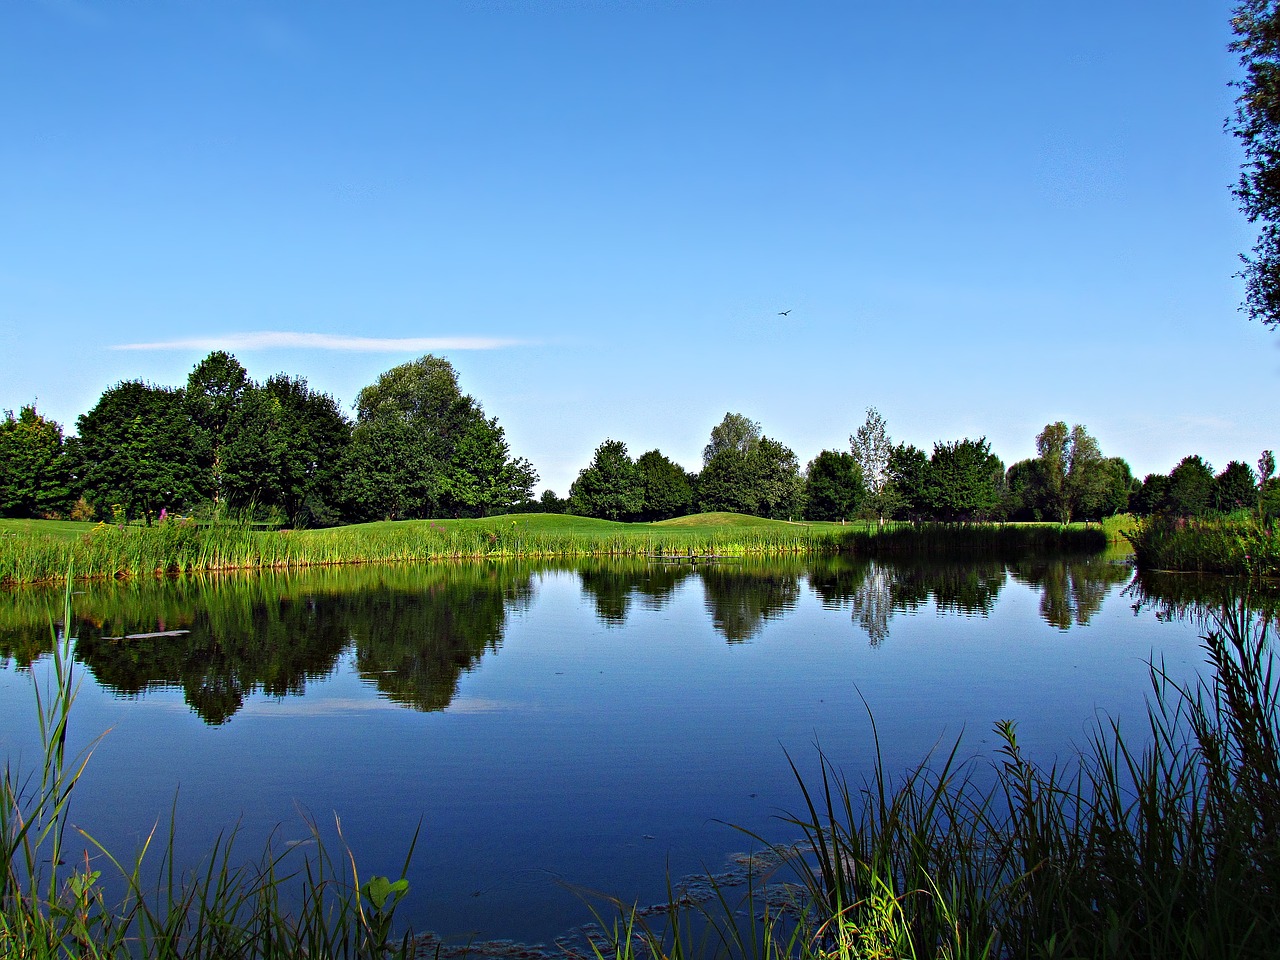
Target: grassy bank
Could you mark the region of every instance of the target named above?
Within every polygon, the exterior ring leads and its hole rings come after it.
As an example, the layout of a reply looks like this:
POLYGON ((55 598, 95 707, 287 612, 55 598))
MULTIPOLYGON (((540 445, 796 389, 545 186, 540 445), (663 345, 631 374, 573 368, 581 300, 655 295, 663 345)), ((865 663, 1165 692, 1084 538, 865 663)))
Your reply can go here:
POLYGON ((1251 516, 1191 520, 1151 516, 1127 536, 1133 546, 1136 565, 1140 570, 1202 572, 1262 578, 1280 578, 1280 521, 1260 521, 1251 516))
POLYGON ((562 515, 533 514, 466 520, 376 522, 321 530, 262 530, 235 523, 203 524, 171 520, 151 527, 45 521, 0 521, 0 584, 56 583, 70 567, 84 579, 126 578, 261 569, 285 570, 314 566, 368 563, 415 563, 439 560, 572 557, 773 556, 845 552, 864 556, 1017 559, 1034 554, 1098 552, 1107 545, 1107 531, 1098 526, 1039 524, 885 524, 799 523, 715 512, 653 523, 624 523, 562 515))
POLYGON ((834 552, 849 529, 838 524, 796 524, 728 514, 710 514, 651 524, 629 524, 579 517, 534 514, 473 520, 379 522, 320 530, 262 531, 235 524, 201 525, 188 522, 168 522, 150 527, 82 526, 70 532, 61 525, 47 533, 32 525, 24 532, 0 531, 0 584, 56 582, 70 566, 86 579, 131 577, 255 569, 289 569, 320 565, 527 557, 689 555, 748 555, 834 552))

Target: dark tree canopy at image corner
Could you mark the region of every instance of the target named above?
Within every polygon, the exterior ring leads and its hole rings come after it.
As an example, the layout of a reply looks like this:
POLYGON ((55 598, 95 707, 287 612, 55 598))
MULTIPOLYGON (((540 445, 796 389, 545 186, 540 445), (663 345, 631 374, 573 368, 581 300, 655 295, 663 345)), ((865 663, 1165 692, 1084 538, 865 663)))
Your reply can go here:
POLYGON ((1258 229, 1258 238, 1250 254, 1243 255, 1244 266, 1241 275, 1245 282, 1244 312, 1251 318, 1273 328, 1280 324, 1280 5, 1274 0, 1247 0, 1236 7, 1231 23, 1236 38, 1230 48, 1239 54, 1244 75, 1236 84, 1240 92, 1228 127, 1243 146, 1244 164, 1234 192, 1242 211, 1258 229))

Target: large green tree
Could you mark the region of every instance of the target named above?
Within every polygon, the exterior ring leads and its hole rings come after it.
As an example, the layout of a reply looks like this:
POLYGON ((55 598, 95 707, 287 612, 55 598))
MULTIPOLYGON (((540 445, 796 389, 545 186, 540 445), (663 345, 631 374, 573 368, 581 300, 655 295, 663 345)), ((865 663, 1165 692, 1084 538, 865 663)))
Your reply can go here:
POLYGON ((957 441, 935 443, 926 486, 926 494, 931 514, 936 518, 951 521, 989 518, 1000 504, 1003 492, 1004 465, 990 450, 990 443, 984 437, 977 440, 965 439, 957 441))
POLYGON ((342 458, 350 439, 351 426, 331 396, 310 389, 305 379, 281 374, 269 378, 262 387, 252 384, 244 390, 230 421, 221 453, 223 482, 228 502, 237 507, 257 506, 278 509, 293 526, 323 525, 338 520, 337 503, 342 458))
POLYGON ((1036 439, 1040 504, 1046 515, 1063 523, 1070 523, 1073 517, 1095 515, 1106 498, 1111 479, 1098 444, 1084 426, 1077 424, 1069 428, 1064 421, 1047 424, 1036 439))
POLYGON ((840 451, 824 450, 808 464, 806 472, 806 500, 805 515, 806 519, 830 521, 852 519, 857 513, 865 494, 861 470, 852 454, 840 451))
POLYGON ((1165 511, 1183 517, 1202 516, 1213 507, 1214 479, 1212 468, 1198 455, 1191 455, 1183 458, 1170 474, 1165 504, 1165 511))
POLYGON ((778 519, 792 519, 803 512, 804 484, 794 452, 776 440, 761 436, 745 450, 734 446, 726 446, 713 456, 697 479, 699 510, 735 512, 778 519))
POLYGON ((207 476, 197 457, 197 444, 183 390, 156 386, 137 381, 125 381, 106 390, 92 409, 77 419, 78 436, 73 447, 73 458, 84 495, 100 516, 111 517, 117 505, 127 518, 142 518, 150 521, 163 507, 171 511, 188 511, 207 494, 202 482, 207 476))
POLYGON ((1250 256, 1243 256, 1246 288, 1245 310, 1251 317, 1271 326, 1280 323, 1280 4, 1275 0, 1245 0, 1236 6, 1231 23, 1236 37, 1231 49, 1239 54, 1244 73, 1230 128, 1244 148, 1244 165, 1235 192, 1243 213, 1258 227, 1258 238, 1250 256))
POLYGON ((574 514, 618 521, 631 519, 639 514, 644 504, 644 491, 641 473, 628 454, 626 443, 607 438, 596 450, 591 463, 580 472, 570 489, 569 502, 570 511, 574 514))
POLYGON ((58 423, 39 414, 33 404, 22 407, 16 417, 8 410, 0 424, 0 516, 34 518, 59 515, 69 510, 75 498, 71 486, 70 466, 65 451, 62 429, 58 423))
POLYGON ((1215 477, 1214 483, 1213 502, 1216 509, 1225 512, 1230 512, 1242 509, 1252 509, 1257 503, 1258 485, 1252 468, 1240 461, 1231 461, 1223 471, 1215 477))
POLYGON ((891 449, 886 470, 886 481, 878 498, 880 508, 885 516, 902 515, 912 519, 918 519, 932 515, 931 480, 932 465, 929 456, 921 449, 911 444, 901 443, 891 449))
POLYGON ((503 432, 495 418, 486 418, 479 402, 459 389, 457 373, 446 359, 428 355, 386 371, 372 384, 361 390, 356 402, 356 421, 344 465, 344 489, 349 510, 358 518, 424 518, 437 515, 474 516, 505 509, 528 498, 537 477, 528 461, 511 457, 503 432))
POLYGON ((693 511, 694 493, 693 484, 685 470, 665 456, 659 450, 655 449, 642 454, 636 461, 643 488, 643 520, 654 521, 686 515, 693 511))
POLYGON ((190 421, 194 455, 205 475, 198 481, 212 501, 221 502, 226 498, 224 449, 234 436, 233 425, 245 396, 253 387, 246 370, 232 355, 224 351, 215 351, 196 364, 188 378, 184 396, 187 415, 190 421))

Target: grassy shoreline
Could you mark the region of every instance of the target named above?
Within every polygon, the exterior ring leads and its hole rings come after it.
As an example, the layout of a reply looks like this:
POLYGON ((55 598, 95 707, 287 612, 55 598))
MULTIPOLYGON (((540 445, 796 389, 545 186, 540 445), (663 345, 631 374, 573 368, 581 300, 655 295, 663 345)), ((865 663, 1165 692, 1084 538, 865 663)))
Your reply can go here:
POLYGON ((457 560, 571 557, 646 557, 775 556, 849 553, 868 556, 932 555, 1015 558, 1032 552, 1100 551, 1112 536, 1107 528, 1000 524, 852 524, 776 521, 736 514, 712 513, 653 523, 623 523, 562 515, 528 514, 466 520, 380 522, 317 530, 258 530, 239 524, 202 525, 173 520, 150 527, 77 524, 54 521, 0 521, 0 586, 59 583, 74 568, 80 580, 95 580, 373 563, 416 563, 457 560))
POLYGON ((1280 579, 1280 520, 1261 521, 1251 515, 1188 520, 1180 518, 1152 517, 1143 521, 1126 537, 1133 546, 1136 566, 1143 571, 1199 572, 1266 579, 1280 579))

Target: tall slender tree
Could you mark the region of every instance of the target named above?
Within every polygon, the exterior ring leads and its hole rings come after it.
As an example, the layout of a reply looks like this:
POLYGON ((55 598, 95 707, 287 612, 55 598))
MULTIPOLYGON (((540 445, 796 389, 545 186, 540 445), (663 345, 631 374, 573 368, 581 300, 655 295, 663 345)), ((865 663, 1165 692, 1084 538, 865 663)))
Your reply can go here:
POLYGON ((885 420, 874 406, 867 409, 865 422, 850 437, 851 452, 861 472, 866 492, 866 507, 882 520, 894 511, 893 494, 889 489, 890 473, 890 461, 894 446, 888 434, 885 420))

